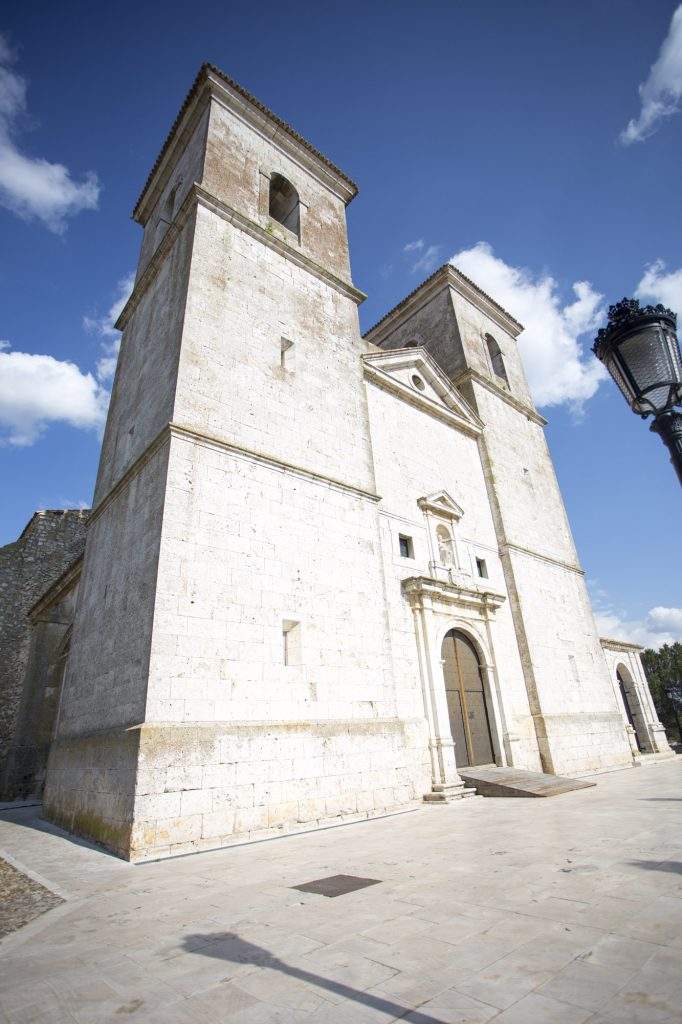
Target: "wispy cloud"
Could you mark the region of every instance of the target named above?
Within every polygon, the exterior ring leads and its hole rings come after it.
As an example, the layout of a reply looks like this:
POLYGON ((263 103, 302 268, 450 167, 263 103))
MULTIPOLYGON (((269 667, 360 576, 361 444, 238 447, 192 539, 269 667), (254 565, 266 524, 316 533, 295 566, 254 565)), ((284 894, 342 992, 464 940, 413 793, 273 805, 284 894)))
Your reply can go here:
POLYGON ((601 636, 633 643, 649 648, 658 649, 665 644, 671 644, 682 640, 682 608, 674 607, 656 606, 650 609, 642 619, 632 618, 627 613, 612 606, 607 592, 594 580, 588 581, 598 629, 601 636))
POLYGON ((635 296, 646 301, 663 304, 682 316, 682 268, 670 271, 666 271, 666 265, 663 260, 658 259, 646 267, 645 271, 635 291, 635 296))
POLYGON ((657 131, 663 120, 679 112, 682 99, 682 3, 674 12, 668 33, 662 44, 657 60, 651 67, 648 77, 639 87, 641 106, 639 115, 631 120, 620 136, 620 141, 625 145, 644 141, 657 131))
POLYGON ((424 239, 420 238, 405 245, 402 251, 409 260, 411 273, 430 273, 437 266, 439 259, 439 255, 443 247, 440 245, 427 245, 424 239))
POLYGON ((108 381, 114 376, 120 345, 120 333, 114 326, 130 295, 134 284, 135 276, 132 272, 123 277, 117 284, 114 300, 107 313, 102 316, 83 316, 83 326, 87 332, 98 335, 102 338, 102 354, 97 364, 97 376, 102 381, 108 381))
POLYGON ((518 341, 529 385, 535 401, 539 406, 551 406, 566 403, 578 414, 583 404, 595 394, 600 382, 607 375, 600 363, 585 351, 582 336, 593 332, 603 317, 602 297, 587 280, 572 284, 574 299, 565 303, 555 279, 545 272, 538 273, 509 264, 495 254, 491 244, 481 241, 469 249, 460 250, 450 261, 518 319, 525 328, 518 341))
POLYGON ((73 179, 67 167, 58 163, 51 163, 44 159, 27 155, 20 150, 16 142, 18 122, 26 112, 27 81, 13 70, 15 57, 5 37, 0 34, 0 204, 25 220, 37 219, 50 230, 61 235, 66 229, 68 219, 85 209, 97 209, 100 190, 96 174, 89 172, 80 183, 73 179))

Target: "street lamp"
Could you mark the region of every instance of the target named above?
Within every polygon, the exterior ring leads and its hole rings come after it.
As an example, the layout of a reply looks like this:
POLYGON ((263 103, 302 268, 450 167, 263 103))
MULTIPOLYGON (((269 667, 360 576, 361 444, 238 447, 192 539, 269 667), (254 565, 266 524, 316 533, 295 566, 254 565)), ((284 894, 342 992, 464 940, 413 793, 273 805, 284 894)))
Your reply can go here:
POLYGON ((676 330, 676 314, 660 304, 641 307, 637 300, 625 298, 609 308, 607 326, 599 330, 592 351, 605 366, 633 411, 643 418, 654 416, 650 429, 659 434, 669 450, 671 459, 682 485, 682 412, 674 408, 682 405, 682 360, 676 330))

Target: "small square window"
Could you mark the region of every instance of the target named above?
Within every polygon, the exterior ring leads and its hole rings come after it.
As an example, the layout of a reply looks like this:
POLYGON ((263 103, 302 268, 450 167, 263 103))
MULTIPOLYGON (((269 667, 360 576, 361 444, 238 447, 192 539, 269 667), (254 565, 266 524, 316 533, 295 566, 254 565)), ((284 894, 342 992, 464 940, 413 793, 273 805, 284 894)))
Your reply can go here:
POLYGON ((488 578, 488 574, 487 565, 485 560, 481 558, 476 558, 476 564, 477 570, 479 577, 484 578, 488 578))
POLYGON ((410 536, 399 534, 399 548, 401 557, 410 559, 414 558, 413 540, 410 536))

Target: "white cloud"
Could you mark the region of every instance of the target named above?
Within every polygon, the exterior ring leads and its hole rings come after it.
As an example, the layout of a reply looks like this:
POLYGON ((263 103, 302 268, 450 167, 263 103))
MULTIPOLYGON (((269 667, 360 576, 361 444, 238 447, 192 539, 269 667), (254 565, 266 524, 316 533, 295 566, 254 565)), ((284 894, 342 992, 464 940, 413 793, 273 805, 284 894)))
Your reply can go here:
POLYGON ((94 373, 84 372, 72 362, 58 359, 50 355, 11 351, 8 341, 0 341, 0 445, 28 446, 36 442, 51 423, 62 422, 77 428, 101 431, 105 421, 110 396, 107 385, 114 373, 121 336, 114 325, 132 290, 135 275, 128 274, 118 282, 113 303, 105 315, 82 318, 85 329, 101 338, 101 354, 94 373))
POLYGON ((530 388, 536 403, 542 407, 568 403, 576 413, 580 411, 584 402, 593 396, 606 374, 601 364, 591 355, 586 355, 580 339, 585 334, 594 332, 603 317, 602 297, 586 280, 573 283, 574 301, 564 304, 558 290, 557 282, 547 273, 534 274, 530 269, 512 266, 496 256, 488 243, 480 242, 471 248, 455 253, 450 262, 470 278, 525 326, 518 342, 530 388))
POLYGON ((679 112, 682 99, 682 5, 679 5, 673 15, 668 33, 662 45, 658 58, 650 69, 647 79, 638 87, 642 106, 639 115, 630 121, 619 137, 621 142, 626 145, 643 141, 652 135, 659 127, 662 120, 679 112))
POLYGON ((131 272, 118 282, 114 301, 107 313, 100 317, 83 316, 83 327, 90 333, 97 334, 103 338, 102 347, 102 354, 97 364, 97 377, 102 381, 108 381, 114 376, 120 345, 120 333, 114 326, 132 291, 135 278, 135 274, 131 272))
POLYGON ((649 611, 648 618, 655 628, 675 634, 678 639, 682 639, 682 608, 656 606, 649 611))
POLYGON ((62 234, 66 229, 68 218, 84 210, 97 208, 100 189, 95 173, 88 173, 80 183, 74 180, 66 166, 22 153, 15 142, 18 118, 26 112, 26 81, 11 69, 15 59, 5 38, 0 34, 0 204, 26 220, 37 219, 55 233, 62 234))
POLYGON ((81 429, 101 429, 106 413, 108 394, 90 373, 84 373, 72 362, 59 360, 51 356, 14 351, 9 351, 8 343, 4 342, 0 344, 0 443, 26 447, 34 443, 51 422, 62 422, 81 429))
POLYGON ((421 238, 406 244, 403 248, 403 253, 410 257, 411 264, 410 269, 411 273, 430 273, 437 266, 442 246, 438 245, 427 245, 424 240, 421 238))
POLYGON ((671 644, 682 640, 682 608, 658 606, 651 608, 643 619, 634 619, 625 612, 613 607, 608 594, 595 580, 588 580, 588 583, 598 629, 600 636, 624 641, 655 649, 659 649, 664 644, 671 644))
POLYGON ((622 617, 616 613, 595 613, 598 630, 601 636, 621 640, 657 650, 665 644, 672 644, 682 640, 682 609, 655 608, 650 610, 644 620, 634 620, 622 617), (656 613, 666 613, 662 617, 656 613))
POLYGON ((682 315, 682 269, 666 272, 666 265, 663 260, 659 259, 646 267, 643 275, 634 293, 637 298, 656 303, 661 303, 682 315))

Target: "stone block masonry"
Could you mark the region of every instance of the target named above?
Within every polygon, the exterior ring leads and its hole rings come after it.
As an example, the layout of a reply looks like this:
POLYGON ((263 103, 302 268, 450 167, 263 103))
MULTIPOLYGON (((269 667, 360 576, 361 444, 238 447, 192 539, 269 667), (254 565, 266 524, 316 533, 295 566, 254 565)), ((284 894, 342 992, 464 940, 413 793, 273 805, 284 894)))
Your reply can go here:
POLYGON ((28 661, 30 644, 29 610, 42 594, 83 552, 89 510, 46 510, 35 513, 17 541, 0 548, 0 792, 2 788, 7 755, 15 732, 28 661))

